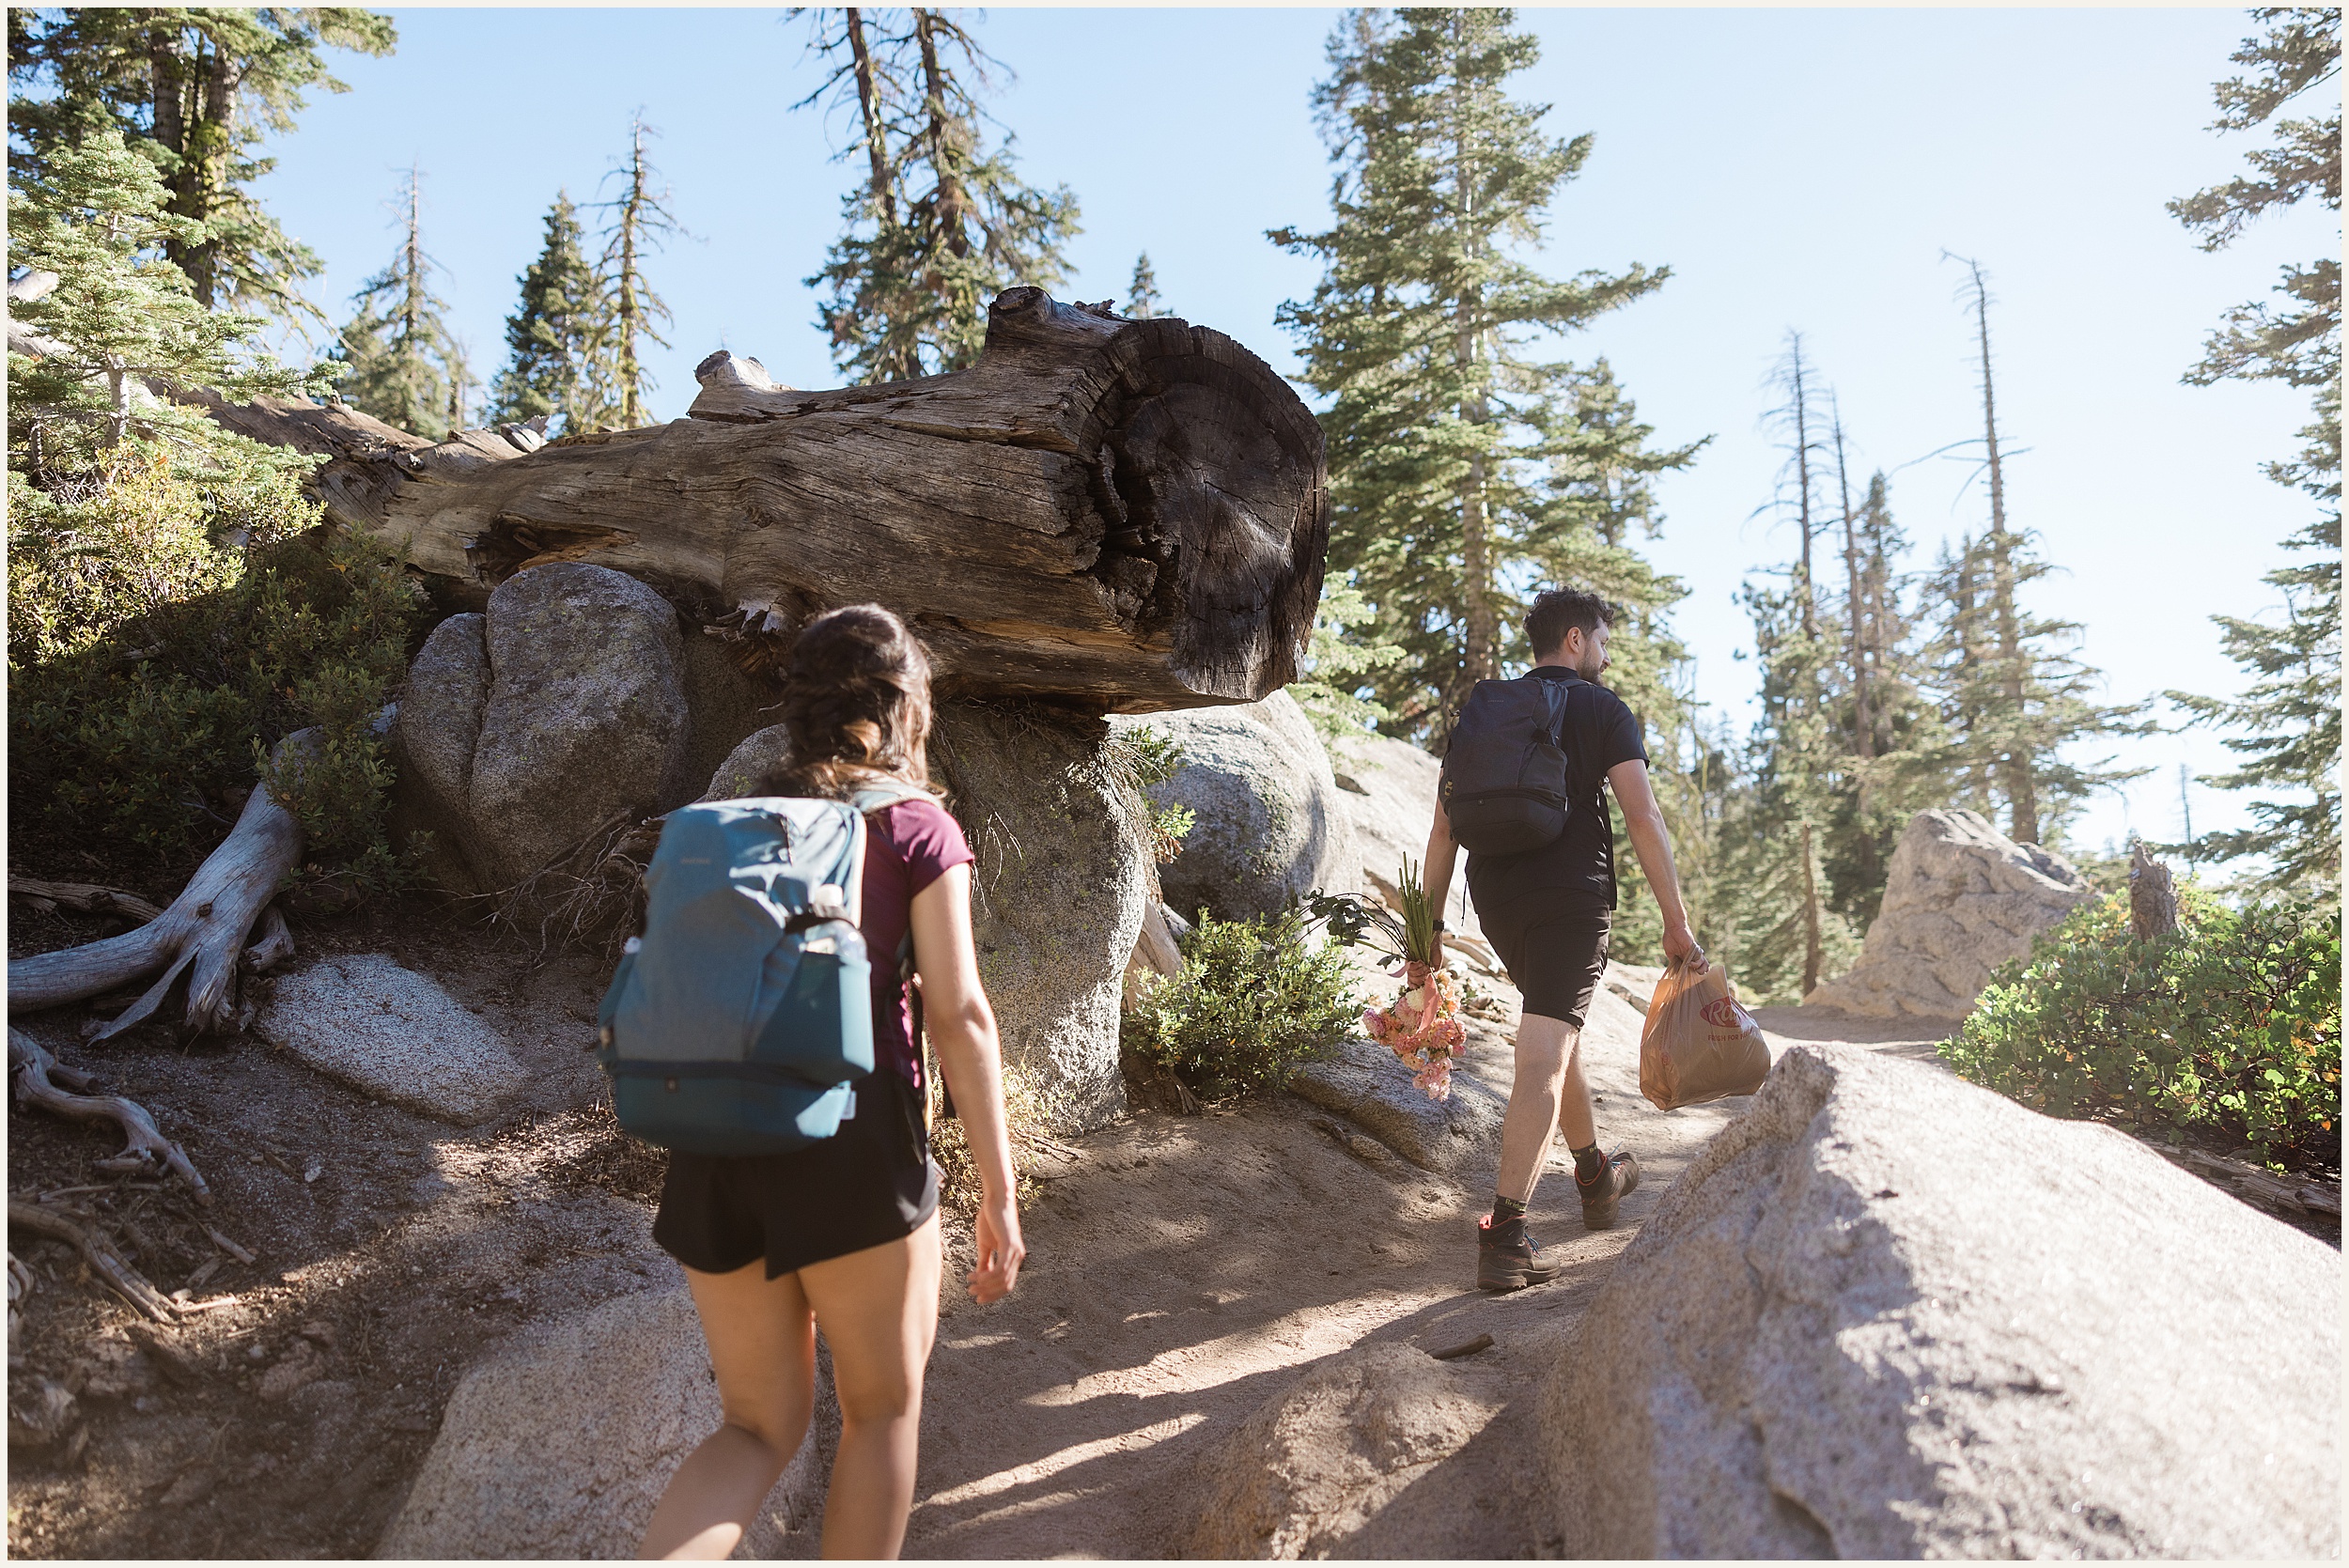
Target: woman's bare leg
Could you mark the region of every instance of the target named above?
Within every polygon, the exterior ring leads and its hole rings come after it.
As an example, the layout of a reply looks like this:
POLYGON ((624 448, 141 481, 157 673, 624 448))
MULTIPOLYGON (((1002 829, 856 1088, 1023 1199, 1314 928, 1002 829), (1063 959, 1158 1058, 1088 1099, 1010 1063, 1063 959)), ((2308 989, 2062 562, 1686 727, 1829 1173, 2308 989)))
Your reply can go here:
POLYGON ((913 1496, 923 1377, 935 1338, 941 1247, 936 1217, 906 1238, 807 1266, 798 1275, 828 1344, 844 1423, 824 1514, 821 1548, 825 1558, 894 1559, 900 1549, 913 1496))
POLYGON ((721 1397, 723 1424, 690 1455, 671 1481, 647 1528, 641 1553, 646 1558, 723 1560, 735 1549, 767 1495, 799 1448, 812 1415, 816 1347, 809 1301, 796 1274, 767 1280, 762 1260, 721 1276, 686 1269, 706 1337, 721 1397))

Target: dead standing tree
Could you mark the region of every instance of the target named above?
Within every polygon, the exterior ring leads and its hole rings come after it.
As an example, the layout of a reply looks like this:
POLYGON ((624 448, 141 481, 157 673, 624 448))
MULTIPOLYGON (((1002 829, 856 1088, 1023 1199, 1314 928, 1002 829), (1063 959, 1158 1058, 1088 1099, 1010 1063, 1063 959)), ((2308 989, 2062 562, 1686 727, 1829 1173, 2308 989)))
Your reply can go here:
MULTIPOLYGON (((1328 536, 1327 483, 1319 428, 1294 391, 1257 358, 1222 334, 1170 318, 1130 322, 1020 287, 996 300, 979 364, 953 374, 813 394, 775 386, 754 361, 712 355, 690 416, 665 425, 546 443, 523 426, 427 443, 342 408, 279 400, 210 407, 215 419, 245 434, 329 456, 312 483, 334 521, 367 526, 457 597, 480 597, 520 569, 579 559, 634 574, 738 642, 748 662, 773 652, 812 614, 843 603, 876 599, 903 614, 932 647, 944 694, 1045 699, 1099 713, 1255 701, 1292 680, 1318 598, 1328 536)), ((135 1004, 94 1032, 103 1037, 154 1014, 184 973, 190 1032, 239 1028, 235 976, 288 951, 269 899, 301 855, 299 826, 257 786, 234 831, 160 919, 123 936, 9 964, 10 1010, 54 1007, 152 980, 135 1004)))

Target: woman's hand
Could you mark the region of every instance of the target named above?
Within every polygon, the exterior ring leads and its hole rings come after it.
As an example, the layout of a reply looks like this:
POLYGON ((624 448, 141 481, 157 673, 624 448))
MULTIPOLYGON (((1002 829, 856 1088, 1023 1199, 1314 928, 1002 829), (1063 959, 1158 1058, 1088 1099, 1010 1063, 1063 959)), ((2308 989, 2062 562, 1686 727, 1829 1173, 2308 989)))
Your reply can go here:
POLYGON ((1014 1288, 1024 1252, 1015 1201, 1007 1195, 1000 1199, 990 1197, 983 1201, 976 1219, 975 1235, 978 1263, 966 1278, 972 1299, 984 1305, 1002 1298, 1014 1288))

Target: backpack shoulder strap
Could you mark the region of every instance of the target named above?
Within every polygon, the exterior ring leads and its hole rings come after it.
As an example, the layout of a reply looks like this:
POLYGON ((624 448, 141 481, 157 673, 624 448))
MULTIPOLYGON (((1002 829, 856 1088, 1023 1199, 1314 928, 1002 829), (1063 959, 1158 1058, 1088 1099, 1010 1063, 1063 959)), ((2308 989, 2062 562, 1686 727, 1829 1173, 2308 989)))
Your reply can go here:
POLYGON ((1548 705, 1548 731, 1553 742, 1563 753, 1564 749, 1563 727, 1567 712, 1570 689, 1563 683, 1536 676, 1528 676, 1542 681, 1548 705))
POLYGON ((910 800, 936 799, 927 790, 904 780, 883 779, 872 782, 853 792, 848 801, 859 814, 865 814, 910 800))

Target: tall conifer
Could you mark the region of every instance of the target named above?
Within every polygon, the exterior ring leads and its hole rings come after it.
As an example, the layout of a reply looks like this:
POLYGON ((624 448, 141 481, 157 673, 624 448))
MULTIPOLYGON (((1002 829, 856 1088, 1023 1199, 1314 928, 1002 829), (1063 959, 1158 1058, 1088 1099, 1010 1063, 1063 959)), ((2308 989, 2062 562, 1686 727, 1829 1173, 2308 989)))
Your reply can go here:
MULTIPOLYGON (((2341 269, 2338 257, 2285 268, 2277 303, 2252 303, 2231 309, 2186 380, 2202 386, 2226 379, 2274 380, 2312 390, 2316 420, 2300 432, 2305 444, 2297 458, 2268 465, 2272 479, 2303 489, 2316 504, 2317 517, 2283 542, 2301 558, 2263 579, 2285 597, 2282 623, 2216 616, 2226 652, 2251 676, 2243 693, 2232 699, 2167 692, 2198 721, 2235 732, 2224 742, 2243 765, 2201 781, 2221 788, 2287 792, 2288 799, 2251 801, 2252 827, 2206 836, 2189 848, 2198 859, 2268 858, 2272 884, 2291 888, 2338 888, 2341 863, 2341 269)), ((2201 234, 2205 250, 2220 250, 2262 212, 2313 198, 2339 211, 2341 119, 2337 92, 2316 91, 2339 81, 2339 9, 2263 8, 2252 12, 2263 28, 2232 56, 2251 73, 2217 84, 2217 132, 2244 132, 2273 121, 2275 143, 2249 155, 2252 175, 2170 203, 2170 211, 2201 234), (2301 117, 2276 118, 2295 102, 2307 105, 2301 117)))
POLYGON ((966 367, 984 344, 987 306, 1001 290, 1022 283, 1051 288, 1066 280, 1064 247, 1078 232, 1079 203, 1065 185, 1047 192, 1017 178, 1011 135, 989 147, 979 95, 998 66, 959 22, 935 8, 899 12, 853 8, 816 10, 812 47, 833 68, 808 103, 829 97, 855 107, 857 132, 839 156, 864 155, 868 176, 843 199, 844 230, 807 286, 828 288, 818 323, 831 336, 835 365, 862 382, 905 379, 966 367))
POLYGON ((1161 299, 1147 253, 1143 252, 1138 256, 1128 288, 1128 299, 1124 314, 1131 318, 1145 319, 1159 316, 1161 299))
MULTIPOLYGON (((1333 225, 1322 233, 1274 230, 1275 242, 1323 260, 1324 277, 1310 300, 1283 304, 1279 318, 1300 337, 1307 380, 1332 402, 1324 415, 1332 481, 1331 567, 1353 574, 1404 660, 1370 676, 1403 733, 1440 734, 1473 680, 1496 676, 1519 649, 1518 596, 1535 575, 1610 588, 1649 619, 1682 593, 1593 525, 1593 513, 1618 504, 1620 479, 1685 464, 1696 448, 1656 454, 1609 375, 1527 357, 1532 334, 1569 331, 1660 286, 1668 272, 1646 267, 1552 280, 1523 256, 1540 241, 1548 206, 1589 156, 1591 137, 1553 142, 1539 132, 1545 107, 1512 101, 1504 84, 1537 59, 1538 45, 1505 8, 1349 12, 1329 42, 1330 75, 1315 101, 1337 172, 1333 225), (1559 484, 1553 459, 1581 479, 1559 484)), ((1614 644, 1636 664, 1637 625, 1614 644)))
POLYGON ((606 315, 600 287, 583 251, 583 237, 575 208, 563 192, 546 214, 542 252, 520 279, 520 302, 505 326, 509 360, 493 387, 492 418, 516 423, 543 415, 564 434, 598 429, 610 412, 591 385, 592 360, 606 315))
POLYGON ((630 157, 614 171, 621 178, 621 193, 603 207, 611 215, 597 284, 603 306, 595 336, 589 383, 620 428, 635 428, 653 422, 643 396, 655 381, 640 362, 639 344, 669 347, 656 326, 672 321, 670 310, 650 287, 644 272, 645 261, 667 235, 683 232, 671 208, 668 188, 653 189, 657 172, 648 162, 645 140, 655 132, 638 113, 631 120, 630 157))
POLYGON ((2145 772, 2077 757, 2077 742, 2149 732, 2140 705, 2106 705, 2095 700, 2102 675, 2074 655, 2082 632, 2079 625, 2034 615, 2023 605, 2021 589, 2055 568, 2036 556, 2032 534, 2010 526, 1988 321, 1987 275, 1976 260, 1952 256, 1968 270, 1959 294, 1973 320, 1983 415, 1981 472, 1987 479, 1988 529, 1948 556, 1935 580, 1940 603, 1938 648, 1944 714, 1951 720, 1949 763, 1976 808, 1989 815, 1993 801, 2006 810, 2006 834, 2020 844, 2051 841, 2092 791, 2145 772))
POLYGON ((393 260, 352 296, 357 314, 345 326, 330 360, 340 395, 351 405, 399 428, 437 440, 450 434, 456 363, 461 352, 445 322, 446 303, 432 291, 431 276, 442 270, 426 253, 421 233, 421 169, 412 168, 404 179, 399 204, 402 242, 393 260))
POLYGON ((263 210, 251 188, 276 162, 255 154, 265 136, 290 131, 308 89, 347 90, 326 69, 325 51, 337 48, 372 55, 390 54, 397 37, 389 16, 351 8, 115 8, 94 7, 11 10, 9 73, 12 87, 31 89, 10 99, 11 170, 20 175, 40 169, 95 127, 112 126, 153 163, 164 184, 168 211, 190 225, 162 240, 163 254, 188 278, 191 296, 202 304, 325 325, 325 317, 300 291, 301 283, 321 272, 321 261, 263 210))

